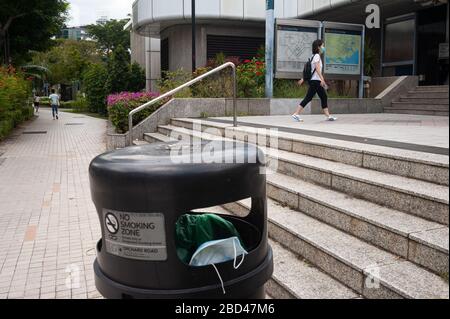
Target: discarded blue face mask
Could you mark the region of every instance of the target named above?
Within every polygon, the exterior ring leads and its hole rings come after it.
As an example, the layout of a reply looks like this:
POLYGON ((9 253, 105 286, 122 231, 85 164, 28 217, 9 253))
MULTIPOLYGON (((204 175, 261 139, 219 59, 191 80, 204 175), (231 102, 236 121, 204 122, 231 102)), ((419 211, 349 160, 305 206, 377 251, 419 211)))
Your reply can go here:
POLYGON ((209 241, 201 245, 196 251, 193 255, 189 264, 191 266, 197 266, 197 267, 221 263, 229 261, 234 259, 234 268, 237 269, 242 263, 247 252, 242 246, 238 238, 236 237, 230 237, 230 238, 219 240, 209 241), (242 255, 242 260, 237 266, 237 257, 242 255))
POLYGON ((231 237, 231 238, 220 240, 210 241, 203 244, 198 248, 192 257, 190 262, 190 266, 198 266, 196 267, 211 265, 215 269, 221 284, 223 294, 226 294, 226 292, 222 278, 215 264, 233 260, 234 260, 233 269, 238 269, 244 261, 245 255, 249 253, 242 247, 238 237, 231 237), (242 256, 241 261, 237 263, 238 256, 242 256))

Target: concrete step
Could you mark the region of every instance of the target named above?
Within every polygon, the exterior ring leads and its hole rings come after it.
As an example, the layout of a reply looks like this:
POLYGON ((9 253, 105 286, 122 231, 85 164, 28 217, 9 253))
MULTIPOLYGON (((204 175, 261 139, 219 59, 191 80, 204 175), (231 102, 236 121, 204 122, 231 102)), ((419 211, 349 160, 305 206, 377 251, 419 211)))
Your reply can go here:
POLYGON ((419 97, 421 98, 415 97, 400 97, 400 102, 406 103, 414 105, 414 104, 423 105, 429 105, 438 106, 442 105, 447 107, 448 109, 449 103, 448 97, 446 98, 427 98, 419 97))
MULTIPOLYGON (((361 296, 344 285, 304 260, 301 259, 296 255, 273 240, 268 240, 273 252, 274 262, 274 272, 272 277, 266 285, 266 291, 269 296, 275 299, 349 299, 360 298, 361 296)), ((200 210, 218 214, 230 214, 230 212, 221 207, 212 207, 200 210)))
POLYGON ((424 218, 447 226, 449 222, 449 196, 448 187, 371 170, 299 154, 269 149, 266 151, 269 165, 276 165, 277 171, 283 174, 310 182, 391 208, 424 218))
MULTIPOLYGON (((367 169, 304 155, 267 148, 266 153, 269 165, 276 165, 276 170, 280 173, 311 182, 367 200, 372 202, 415 215, 443 224, 448 225, 449 217, 448 205, 449 201, 448 187, 367 169)), ((169 125, 170 126, 159 126, 159 132, 175 139, 180 139, 190 143, 192 137, 205 140, 222 139, 221 137, 207 133, 203 133, 169 125)))
POLYGON ((449 87, 447 86, 419 86, 415 88, 414 91, 419 92, 428 92, 439 93, 443 92, 444 93, 448 93, 449 91, 449 87))
POLYGON ((449 231, 448 227, 362 200, 350 197, 345 194, 287 176, 279 174, 272 174, 267 176, 268 188, 268 196, 274 200, 288 206, 293 209, 301 212, 365 241, 411 261, 439 274, 448 273, 449 261, 448 251, 449 241, 449 231))
MULTIPOLYGON (((269 236, 281 245, 309 262, 353 290, 367 298, 390 298, 449 299, 449 284, 442 278, 412 263, 380 249, 312 218, 302 213, 295 211, 269 200, 268 204, 269 236)), ((235 203, 226 204, 225 207, 232 212, 242 210, 248 213, 250 206, 250 200, 245 200, 235 203)))
MULTIPOLYGON (((396 149, 392 148, 324 138, 281 132, 277 132, 277 145, 273 147, 286 151, 302 154, 370 169, 445 185, 449 185, 449 160, 448 156, 396 149)), ((206 131, 214 135, 234 137, 239 140, 256 141, 256 135, 261 136, 255 128, 245 127, 239 127, 235 128, 227 124, 195 119, 172 119, 172 125, 185 128, 189 130, 206 131)), ((269 146, 271 141, 270 135, 267 140, 258 141, 258 145, 269 146)))
POLYGON ((301 259, 296 255, 276 242, 271 240, 270 244, 272 248, 274 256, 274 273, 266 288, 271 296, 278 299, 351 299, 360 298, 360 295, 350 289, 335 279, 326 274, 306 261, 301 259))
POLYGON ((392 107, 396 109, 417 110, 438 111, 449 111, 449 105, 447 100, 447 104, 432 104, 432 102, 420 104, 421 103, 414 103, 406 102, 400 101, 402 102, 392 102, 392 107))
POLYGON ((384 110, 385 113, 400 114, 422 115, 435 116, 449 116, 449 111, 445 111, 425 110, 421 110, 405 109, 401 109, 390 107, 385 107, 384 110))
MULTIPOLYGON (((448 268, 448 228, 437 223, 431 222, 394 210, 362 200, 351 198, 344 194, 283 175, 275 174, 268 176, 269 190, 273 190, 275 196, 284 196, 292 199, 290 205, 334 226, 401 256, 412 260, 437 272, 443 272, 448 268), (434 241, 415 241, 408 238, 410 234, 443 228, 447 235, 442 238, 434 238, 434 241), (278 176, 288 182, 293 181, 290 188, 273 180, 278 176), (302 205, 311 209, 302 209, 302 205), (298 206, 300 202, 304 204, 298 206)), ((176 132, 183 135, 185 140, 193 135, 206 139, 213 138, 221 138, 205 133, 201 136, 199 132, 193 132, 182 128, 168 127, 165 133, 176 132)), ((281 164, 281 172, 289 174, 290 169, 286 169, 295 154, 279 151, 281 164)), ((275 150, 268 150, 269 154, 275 150)), ((377 179, 382 180, 384 176, 377 179)), ((401 180, 400 185, 405 181, 401 180)))
POLYGON ((147 143, 164 142, 173 142, 178 141, 167 136, 156 132, 157 133, 145 133, 144 136, 145 141, 149 142, 147 143))
POLYGON ((133 143, 133 145, 138 146, 148 145, 149 143, 146 141, 138 140, 134 140, 133 143))
POLYGON ((437 98, 438 99, 448 99, 449 95, 448 92, 428 92, 424 91, 420 92, 416 91, 409 91, 407 95, 404 97, 413 98, 418 98, 433 99, 437 98))

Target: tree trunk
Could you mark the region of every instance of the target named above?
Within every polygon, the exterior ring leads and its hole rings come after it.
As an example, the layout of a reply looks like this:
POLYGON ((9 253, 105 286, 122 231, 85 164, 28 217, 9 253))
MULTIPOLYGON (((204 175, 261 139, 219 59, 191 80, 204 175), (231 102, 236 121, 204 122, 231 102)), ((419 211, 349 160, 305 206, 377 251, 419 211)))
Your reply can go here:
POLYGON ((3 64, 7 64, 9 58, 7 55, 7 51, 5 39, 6 39, 6 31, 2 29, 0 29, 0 52, 3 51, 3 55, 2 60, 3 58, 3 64))
POLYGON ((13 16, 9 17, 7 21, 4 25, 0 24, 0 49, 3 45, 4 55, 4 64, 10 63, 9 62, 9 45, 8 41, 9 41, 6 37, 8 31, 13 21, 14 20, 23 16, 27 15, 29 13, 22 13, 15 16, 13 16))

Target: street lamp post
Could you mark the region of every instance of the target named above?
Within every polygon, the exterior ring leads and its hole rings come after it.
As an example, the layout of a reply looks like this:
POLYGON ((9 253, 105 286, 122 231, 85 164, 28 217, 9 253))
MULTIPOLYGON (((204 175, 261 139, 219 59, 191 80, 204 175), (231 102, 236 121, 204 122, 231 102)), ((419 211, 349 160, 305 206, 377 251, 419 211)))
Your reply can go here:
POLYGON ((266 0, 266 36, 265 61, 266 65, 265 88, 265 93, 267 98, 273 98, 273 76, 274 70, 273 72, 274 49, 274 26, 275 22, 274 13, 274 0, 266 0))
POLYGON ((191 3, 192 24, 192 72, 195 72, 196 66, 196 20, 195 15, 196 17, 195 6, 195 0, 192 0, 191 3))

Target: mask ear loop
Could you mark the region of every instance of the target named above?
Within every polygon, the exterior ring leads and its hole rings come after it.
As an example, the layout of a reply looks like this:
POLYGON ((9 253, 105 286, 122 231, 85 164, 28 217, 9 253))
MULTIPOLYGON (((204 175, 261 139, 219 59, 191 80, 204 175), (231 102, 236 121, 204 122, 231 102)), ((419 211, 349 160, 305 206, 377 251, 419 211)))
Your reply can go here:
MULTIPOLYGON (((242 254, 242 258, 238 265, 236 265, 238 255, 237 257, 237 255, 236 242, 235 244, 236 239, 236 237, 233 241, 234 255, 234 260, 233 265, 234 269, 238 269, 242 264, 244 261, 245 257, 245 253, 242 254)), ((217 274, 221 284, 223 294, 225 295, 226 293, 226 289, 225 291, 223 280, 215 264, 211 264, 215 270, 217 274)))
POLYGON ((233 240, 234 256, 234 264, 233 262, 234 269, 238 269, 242 264, 244 261, 245 257, 245 253, 242 254, 242 258, 238 265, 236 265, 238 255, 237 257, 237 254, 236 243, 237 238, 234 238, 233 240))
POLYGON ((225 295, 226 293, 224 286, 224 284, 221 276, 215 264, 211 264, 215 270, 219 278, 221 285, 223 294, 225 295))

